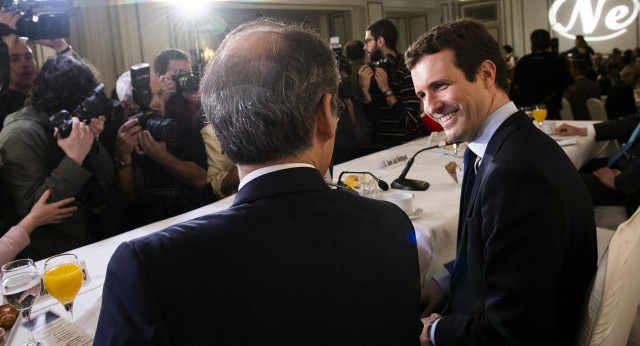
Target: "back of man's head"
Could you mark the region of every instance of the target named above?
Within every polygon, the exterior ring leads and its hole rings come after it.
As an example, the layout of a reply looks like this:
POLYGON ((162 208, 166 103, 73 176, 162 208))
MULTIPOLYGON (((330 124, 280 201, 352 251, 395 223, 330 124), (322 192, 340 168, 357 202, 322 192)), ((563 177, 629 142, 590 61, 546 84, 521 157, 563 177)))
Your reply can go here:
POLYGON ((640 79, 640 69, 634 65, 625 65, 620 72, 620 77, 625 83, 633 88, 638 82, 639 77, 640 79))
POLYGON ((339 79, 335 55, 327 43, 316 33, 304 27, 284 24, 271 19, 262 19, 242 25, 230 33, 221 44, 213 60, 208 63, 200 87, 203 108, 221 143, 223 150, 233 162, 240 164, 263 164, 299 155, 312 147, 317 107, 324 94, 336 95, 339 79))
POLYGON ((405 54, 405 63, 409 69, 413 69, 423 56, 435 54, 447 48, 453 52, 455 59, 455 64, 464 74, 467 81, 476 82, 480 65, 486 60, 491 61, 496 67, 495 83, 498 89, 508 93, 509 87, 506 64, 502 56, 500 46, 490 34, 482 23, 469 19, 460 19, 455 21, 445 23, 437 26, 421 36, 417 41, 412 44, 405 54))
POLYGON ((177 49, 171 48, 173 49, 167 49, 162 52, 155 58, 154 63, 154 72, 159 75, 165 75, 168 69, 169 63, 172 60, 184 60, 189 61, 189 57, 183 50, 177 49))
POLYGON ((586 73, 589 67, 589 65, 587 61, 582 59, 576 59, 571 62, 573 68, 579 77, 580 76, 584 76, 586 73))
POLYGON ((376 39, 381 36, 385 39, 385 43, 387 47, 395 52, 397 51, 396 48, 398 33, 396 28, 394 24, 390 21, 386 19, 381 19, 368 26, 367 31, 371 31, 371 36, 376 39))
POLYGON ((547 51, 550 46, 550 34, 547 30, 541 29, 537 29, 532 32, 530 36, 532 50, 537 51, 547 51))
POLYGON ((354 61, 360 59, 364 57, 364 43, 361 41, 357 40, 348 41, 345 45, 346 56, 349 60, 354 61))
POLYGON ((116 90, 118 97, 119 101, 133 102, 131 79, 131 75, 130 71, 126 71, 117 79, 116 84, 116 90))
POLYGON ((64 55, 48 59, 34 80, 30 102, 31 106, 35 109, 50 115, 56 113, 61 110, 66 110, 71 112, 88 96, 89 96, 98 83, 93 69, 72 57, 64 55))

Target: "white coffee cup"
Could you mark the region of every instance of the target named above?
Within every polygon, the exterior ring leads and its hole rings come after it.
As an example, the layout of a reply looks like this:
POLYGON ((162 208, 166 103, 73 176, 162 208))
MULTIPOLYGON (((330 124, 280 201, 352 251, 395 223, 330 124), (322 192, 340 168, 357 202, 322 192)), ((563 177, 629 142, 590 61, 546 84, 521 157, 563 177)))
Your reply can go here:
POLYGON ((413 207, 414 194, 406 192, 392 192, 394 193, 389 193, 385 195, 384 199, 396 205, 404 211, 408 215, 412 215, 414 210, 413 207))

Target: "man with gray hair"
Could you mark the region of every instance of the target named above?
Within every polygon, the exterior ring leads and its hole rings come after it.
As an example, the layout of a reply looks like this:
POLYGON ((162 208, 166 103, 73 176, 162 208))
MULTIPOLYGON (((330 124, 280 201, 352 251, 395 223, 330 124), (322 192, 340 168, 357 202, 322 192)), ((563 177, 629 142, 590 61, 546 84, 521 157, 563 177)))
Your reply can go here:
POLYGON ((94 345, 202 344, 231 345, 268 344, 291 345, 417 345, 422 326, 419 322, 419 269, 413 227, 406 214, 389 203, 360 197, 344 190, 331 190, 322 178, 329 166, 336 132, 338 108, 336 97, 339 79, 334 53, 319 35, 306 29, 265 19, 242 25, 228 35, 207 67, 201 86, 202 103, 226 154, 237 164, 241 183, 233 205, 227 210, 195 219, 119 246, 109 263, 103 293, 103 302, 94 345))

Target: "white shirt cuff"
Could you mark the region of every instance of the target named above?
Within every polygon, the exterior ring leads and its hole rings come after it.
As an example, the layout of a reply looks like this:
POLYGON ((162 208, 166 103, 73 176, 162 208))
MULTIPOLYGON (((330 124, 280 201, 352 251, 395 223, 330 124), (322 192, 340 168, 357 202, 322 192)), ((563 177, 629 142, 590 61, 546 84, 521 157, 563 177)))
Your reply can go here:
POLYGON ((594 138, 596 137, 595 129, 593 124, 591 124, 587 126, 587 136, 594 138))
POLYGON ((430 331, 429 340, 430 340, 432 345, 435 346, 436 346, 435 339, 435 332, 436 326, 440 319, 441 318, 438 318, 432 323, 430 331))

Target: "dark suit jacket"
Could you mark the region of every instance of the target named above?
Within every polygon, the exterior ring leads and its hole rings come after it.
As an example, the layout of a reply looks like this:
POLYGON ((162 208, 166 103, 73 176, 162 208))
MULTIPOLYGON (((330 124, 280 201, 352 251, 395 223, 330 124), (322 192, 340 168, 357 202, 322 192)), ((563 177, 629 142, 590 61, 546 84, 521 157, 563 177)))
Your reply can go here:
POLYGON ((633 88, 621 81, 612 86, 609 90, 607 99, 605 105, 608 119, 613 119, 636 113, 638 112, 635 102, 633 88))
POLYGON ((527 106, 533 106, 541 103, 545 103, 548 112, 547 119, 552 120, 560 120, 561 100, 565 87, 569 86, 575 82, 569 71, 566 62, 549 52, 535 52, 521 58, 518 63, 515 70, 513 83, 517 86, 520 91, 519 99, 517 103, 518 107, 527 106))
POLYGON ((508 118, 498 129, 490 141, 478 171, 467 211, 459 228, 457 256, 451 272, 449 309, 435 327, 436 345, 572 345, 584 297, 596 268, 596 243, 595 224, 590 197, 575 168, 560 147, 550 138, 532 125, 531 120, 521 111, 508 118))
POLYGON ((94 345, 417 345, 420 332, 419 273, 415 234, 410 220, 400 209, 386 202, 369 199, 338 190, 330 190, 317 170, 310 168, 293 168, 270 173, 256 178, 241 189, 229 209, 195 219, 120 245, 109 262, 103 293, 103 301, 94 345))
MULTIPOLYGON (((622 169, 622 173, 616 177, 615 183, 617 188, 626 196, 636 195, 640 194, 640 160, 637 159, 640 157, 640 136, 634 142, 627 154, 616 161, 613 168, 622 169)), ((594 124, 597 140, 606 140, 617 139, 622 143, 626 143, 640 120, 640 114, 633 114, 624 117, 605 122, 594 124)))

